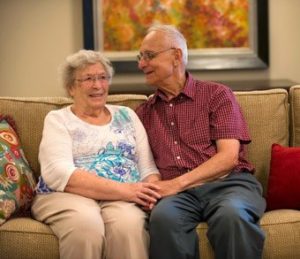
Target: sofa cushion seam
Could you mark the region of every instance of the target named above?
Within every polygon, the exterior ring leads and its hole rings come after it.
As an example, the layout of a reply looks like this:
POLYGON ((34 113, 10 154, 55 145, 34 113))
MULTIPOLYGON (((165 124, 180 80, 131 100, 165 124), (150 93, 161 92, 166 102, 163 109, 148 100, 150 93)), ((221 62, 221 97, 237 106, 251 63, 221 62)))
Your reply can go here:
POLYGON ((55 236, 55 234, 53 233, 43 233, 39 232, 27 231, 20 231, 10 230, 12 231, 6 230, 0 230, 0 233, 17 233, 26 234, 24 233, 29 234, 35 234, 44 235, 55 236))

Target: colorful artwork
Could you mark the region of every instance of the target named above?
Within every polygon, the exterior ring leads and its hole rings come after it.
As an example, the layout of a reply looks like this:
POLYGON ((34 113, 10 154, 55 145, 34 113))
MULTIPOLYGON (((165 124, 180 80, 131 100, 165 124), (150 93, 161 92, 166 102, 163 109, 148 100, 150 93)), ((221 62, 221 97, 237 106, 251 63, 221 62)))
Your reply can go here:
POLYGON ((189 49, 228 48, 248 48, 250 44, 249 33, 249 0, 160 0, 102 0, 103 41, 103 51, 130 51, 139 49, 142 39, 148 27, 155 23, 168 24, 173 24, 183 33, 187 40, 189 49))

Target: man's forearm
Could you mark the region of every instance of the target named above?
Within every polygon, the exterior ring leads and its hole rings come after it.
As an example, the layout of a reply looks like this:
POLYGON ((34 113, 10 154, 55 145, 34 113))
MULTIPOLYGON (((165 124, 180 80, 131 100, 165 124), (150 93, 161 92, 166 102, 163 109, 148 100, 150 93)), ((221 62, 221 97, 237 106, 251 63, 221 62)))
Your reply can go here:
POLYGON ((144 179, 143 178, 143 182, 155 182, 161 180, 161 178, 160 174, 152 174, 148 176, 144 179))

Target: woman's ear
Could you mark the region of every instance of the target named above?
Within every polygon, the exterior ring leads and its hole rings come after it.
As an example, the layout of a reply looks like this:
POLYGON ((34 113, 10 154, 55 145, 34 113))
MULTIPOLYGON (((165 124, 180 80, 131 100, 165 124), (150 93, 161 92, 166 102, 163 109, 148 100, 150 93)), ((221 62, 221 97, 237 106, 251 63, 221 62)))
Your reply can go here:
POLYGON ((74 86, 70 86, 67 91, 68 91, 68 95, 71 97, 75 96, 74 95, 74 86))

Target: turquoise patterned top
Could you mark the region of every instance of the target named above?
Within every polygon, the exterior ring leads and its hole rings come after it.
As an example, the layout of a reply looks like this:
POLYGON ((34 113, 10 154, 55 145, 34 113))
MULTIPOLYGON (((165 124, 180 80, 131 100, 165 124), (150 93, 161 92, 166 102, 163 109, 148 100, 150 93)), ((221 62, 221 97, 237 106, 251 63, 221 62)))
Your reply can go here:
MULTIPOLYGON (((139 159, 137 155, 136 140, 136 119, 140 123, 135 113, 131 109, 121 106, 106 105, 111 113, 112 119, 109 124, 102 126, 91 125, 81 120, 72 113, 69 106, 63 109, 60 112, 56 111, 59 115, 56 114, 55 123, 57 124, 60 119, 64 121, 64 125, 70 138, 70 142, 72 145, 72 152, 74 167, 84 169, 101 177, 120 182, 127 182, 131 183, 141 181, 141 175, 138 166, 139 159)), ((45 182, 41 176, 36 189, 36 193, 48 193, 53 191, 45 182)), ((156 167, 150 171, 155 171, 156 167)), ((51 143, 47 145, 53 145, 51 143)))

